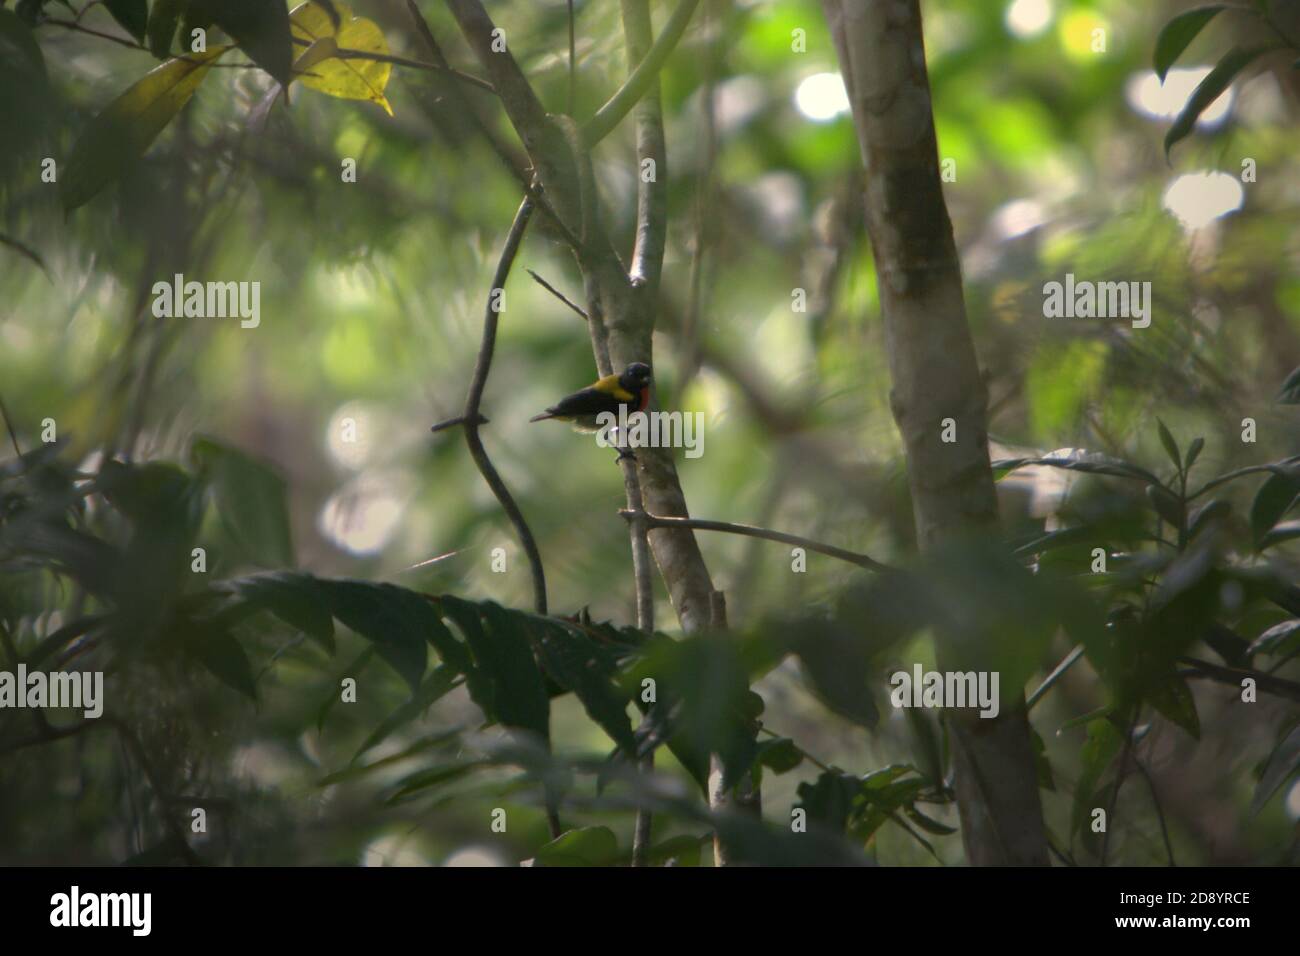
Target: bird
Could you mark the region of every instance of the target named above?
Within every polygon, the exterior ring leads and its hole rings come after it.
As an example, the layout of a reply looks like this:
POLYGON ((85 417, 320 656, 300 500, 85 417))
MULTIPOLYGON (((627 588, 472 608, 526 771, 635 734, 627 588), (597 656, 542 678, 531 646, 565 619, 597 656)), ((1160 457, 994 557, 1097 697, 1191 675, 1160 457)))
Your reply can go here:
POLYGON ((601 427, 597 417, 606 411, 618 417, 621 408, 628 414, 646 409, 649 402, 652 373, 648 364, 633 361, 621 373, 604 376, 589 386, 564 397, 541 413, 531 418, 530 422, 554 419, 571 422, 579 431, 596 431, 601 427))

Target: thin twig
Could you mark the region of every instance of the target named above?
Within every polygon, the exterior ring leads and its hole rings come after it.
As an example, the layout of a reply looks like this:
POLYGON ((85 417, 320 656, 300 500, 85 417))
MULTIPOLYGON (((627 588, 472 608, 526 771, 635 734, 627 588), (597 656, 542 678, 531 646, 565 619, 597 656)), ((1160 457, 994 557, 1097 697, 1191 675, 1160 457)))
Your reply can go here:
POLYGON ((1169 865, 1173 868, 1177 866, 1162 804, 1158 796, 1152 776, 1142 762, 1134 757, 1134 763, 1140 773, 1146 781, 1158 819, 1169 865))
MULTIPOLYGON (((519 507, 490 460, 479 434, 480 405, 490 369, 495 346, 498 323, 497 296, 504 287, 534 209, 532 198, 526 196, 521 202, 513 221, 492 280, 485 312, 483 336, 462 419, 466 442, 474 462, 512 524, 529 563, 533 585, 535 611, 541 615, 548 614, 545 573, 536 541, 519 507)), ((547 822, 551 835, 558 838, 562 830, 555 799, 549 785, 544 785, 547 822)))
POLYGON ((16 455, 21 461, 22 453, 16 433, 6 407, 1 397, 0 399, 0 416, 3 417, 6 428, 16 455))
POLYGON ((589 318, 587 312, 568 298, 548 282, 535 271, 530 268, 526 270, 533 279, 545 289, 585 320, 589 318))
POLYGON ((477 467, 511 521, 529 562, 533 581, 535 611, 542 616, 547 614, 547 600, 544 570, 534 537, 518 506, 489 458, 479 435, 480 405, 492 362, 498 324, 497 293, 503 289, 534 208, 531 198, 525 198, 521 203, 513 221, 492 280, 485 312, 483 335, 462 418, 467 444, 477 467))
POLYGON ((1026 712, 1032 709, 1035 705, 1050 689, 1077 661, 1084 654, 1084 645, 1080 644, 1074 647, 1071 651, 1044 680, 1042 684, 1030 695, 1026 702, 1026 712))
POLYGON ((762 528, 719 521, 679 517, 656 516, 648 514, 638 515, 623 508, 618 514, 629 520, 644 519, 650 529, 669 528, 716 531, 770 540, 802 547, 873 571, 890 572, 899 570, 875 560, 866 554, 851 551, 799 536, 762 528))
POLYGON ((132 49, 145 50, 144 46, 132 40, 128 40, 118 36, 83 26, 76 22, 53 18, 46 18, 41 21, 41 25, 49 24, 61 27, 85 34, 98 37, 132 49))
MULTIPOLYGON (((456 426, 465 424, 467 420, 464 415, 459 415, 448 419, 431 426, 430 431, 434 433, 449 429, 456 426)), ((488 424, 490 420, 480 414, 477 420, 478 425, 488 424)))
POLYGON ((1253 679, 1259 689, 1300 703, 1300 684, 1255 670, 1225 667, 1190 657, 1179 658, 1181 664, 1187 665, 1187 669, 1180 671, 1180 676, 1211 679, 1224 684, 1234 685, 1239 689, 1243 679, 1253 679))

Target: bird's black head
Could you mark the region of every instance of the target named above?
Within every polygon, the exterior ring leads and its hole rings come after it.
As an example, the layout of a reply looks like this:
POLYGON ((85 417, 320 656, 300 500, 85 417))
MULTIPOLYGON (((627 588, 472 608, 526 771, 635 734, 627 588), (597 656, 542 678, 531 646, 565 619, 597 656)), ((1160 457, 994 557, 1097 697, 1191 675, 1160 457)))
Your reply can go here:
POLYGON ((627 366, 620 376, 620 384, 625 390, 635 393, 650 385, 652 378, 651 369, 646 363, 634 362, 627 366))

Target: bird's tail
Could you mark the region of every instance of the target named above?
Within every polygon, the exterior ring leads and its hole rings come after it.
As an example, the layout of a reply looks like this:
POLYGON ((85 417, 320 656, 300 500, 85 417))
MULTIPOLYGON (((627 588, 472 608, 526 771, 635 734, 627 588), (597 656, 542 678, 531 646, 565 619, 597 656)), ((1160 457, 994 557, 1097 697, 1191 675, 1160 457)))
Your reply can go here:
POLYGON ((535 416, 529 419, 529 423, 550 419, 555 417, 554 413, 550 411, 546 411, 535 416))

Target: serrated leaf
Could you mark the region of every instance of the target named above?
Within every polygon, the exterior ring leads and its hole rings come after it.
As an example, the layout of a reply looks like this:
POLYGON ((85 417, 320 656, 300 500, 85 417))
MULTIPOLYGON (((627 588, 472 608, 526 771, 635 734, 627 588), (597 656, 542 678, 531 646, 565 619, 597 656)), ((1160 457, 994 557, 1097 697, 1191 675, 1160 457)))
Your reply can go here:
POLYGON ((223 582, 220 588, 231 593, 236 603, 222 612, 222 620, 232 622, 247 613, 259 610, 267 610, 286 623, 304 632, 332 652, 334 648, 334 625, 324 590, 311 575, 293 571, 271 571, 223 582))
POLYGON ((1169 69, 1192 41, 1213 18, 1226 7, 1221 4, 1212 4, 1183 12, 1171 19, 1160 31, 1155 45, 1153 67, 1156 74, 1163 84, 1169 69))
POLYGON ((636 745, 632 725, 627 712, 628 699, 615 685, 616 667, 608 654, 577 627, 571 629, 553 622, 546 622, 536 627, 542 663, 550 676, 565 689, 575 694, 590 717, 605 730, 626 755, 635 755, 636 745))
POLYGON ((305 86, 335 97, 376 102, 391 116, 393 111, 384 93, 392 70, 391 63, 358 58, 340 58, 338 49, 388 56, 389 49, 382 31, 373 21, 355 16, 348 5, 337 1, 330 5, 336 13, 337 20, 332 21, 331 12, 319 3, 308 1, 290 12, 291 30, 299 48, 304 50, 294 65, 295 75, 305 86))
POLYGON ((428 624, 426 614, 433 613, 426 601, 412 592, 390 585, 348 580, 327 581, 321 580, 320 584, 325 589, 333 615, 358 634, 373 642, 379 655, 403 677, 414 692, 419 688, 427 662, 426 639, 428 624))
POLYGON ((1164 147, 1167 159, 1173 146, 1190 133, 1200 115, 1223 93, 1242 70, 1261 55, 1276 48, 1275 43, 1265 46, 1231 49, 1198 85, 1166 135, 1164 142, 1164 147))
POLYGON ((157 67, 119 96, 89 124, 75 144, 66 164, 60 184, 61 197, 65 211, 76 209, 98 194, 106 185, 124 175, 193 95, 211 67, 230 47, 218 45, 204 53, 190 54, 184 59, 172 59, 157 67))
POLYGON ((543 740, 549 740, 549 697, 528 637, 527 620, 521 613, 513 615, 497 604, 489 601, 480 605, 482 628, 477 634, 466 634, 479 672, 485 677, 491 689, 491 718, 508 727, 530 731, 543 740))

